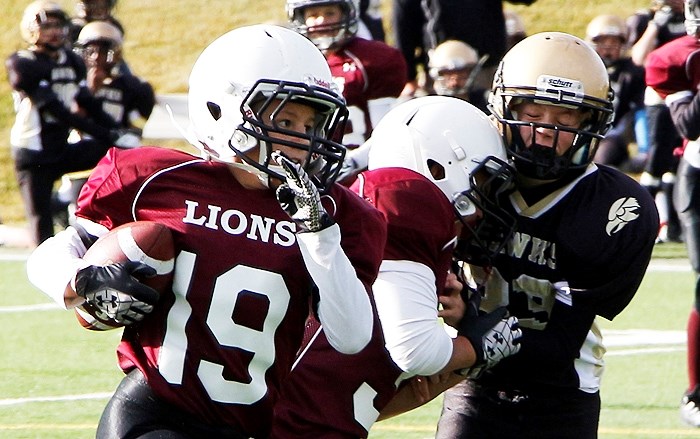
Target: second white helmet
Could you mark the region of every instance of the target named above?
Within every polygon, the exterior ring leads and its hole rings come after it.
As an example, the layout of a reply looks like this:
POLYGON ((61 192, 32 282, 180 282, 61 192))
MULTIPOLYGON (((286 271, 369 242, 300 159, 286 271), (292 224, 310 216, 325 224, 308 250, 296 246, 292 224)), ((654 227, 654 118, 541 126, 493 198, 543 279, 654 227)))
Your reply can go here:
POLYGON ((507 160, 507 153, 498 130, 491 121, 481 110, 461 99, 444 96, 426 96, 413 99, 395 107, 383 117, 375 128, 370 139, 369 170, 394 167, 410 169, 421 174, 431 181, 442 191, 452 204, 458 218, 463 220, 480 210, 482 218, 480 223, 464 223, 470 233, 462 236, 462 244, 459 248, 469 248, 460 257, 465 260, 476 260, 477 256, 489 259, 504 247, 515 229, 515 219, 500 206, 501 196, 512 188, 513 171, 507 160))

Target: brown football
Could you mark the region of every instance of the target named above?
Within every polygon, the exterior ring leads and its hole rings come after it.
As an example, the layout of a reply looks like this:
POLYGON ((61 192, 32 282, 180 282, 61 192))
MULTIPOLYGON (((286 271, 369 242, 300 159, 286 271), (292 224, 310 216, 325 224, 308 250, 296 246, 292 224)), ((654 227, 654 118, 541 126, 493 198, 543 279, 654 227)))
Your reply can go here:
MULTIPOLYGON (((140 261, 156 270, 156 276, 140 279, 143 283, 154 288, 161 294, 170 289, 172 283, 175 253, 172 231, 167 227, 154 221, 137 221, 118 226, 99 239, 88 249, 83 258, 87 262, 94 265, 105 265, 122 262, 133 261, 140 261)), ((81 325, 87 329, 100 331, 118 328, 125 325, 103 316, 92 304, 86 303, 75 308, 76 316, 81 325)))

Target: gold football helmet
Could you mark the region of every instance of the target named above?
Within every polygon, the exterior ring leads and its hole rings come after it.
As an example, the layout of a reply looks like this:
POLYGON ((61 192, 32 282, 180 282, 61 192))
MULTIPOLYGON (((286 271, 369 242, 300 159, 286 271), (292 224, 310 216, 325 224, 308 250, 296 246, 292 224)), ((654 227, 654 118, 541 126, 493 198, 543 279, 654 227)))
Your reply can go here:
POLYGON ((613 95, 605 65, 598 54, 584 41, 574 36, 558 32, 544 32, 530 36, 514 46, 502 59, 497 69, 489 98, 489 108, 499 123, 506 145, 519 173, 531 178, 541 180, 553 180, 563 177, 568 170, 584 169, 592 160, 599 142, 610 127, 613 113, 612 101, 613 95), (539 104, 557 105, 582 110, 586 116, 583 125, 577 129, 561 126, 519 121, 511 108, 524 100, 530 100, 539 104), (564 131, 575 134, 571 147, 562 155, 553 154, 552 148, 543 147, 534 143, 526 145, 518 132, 521 126, 528 126, 533 130, 540 128, 555 130, 558 134, 564 131))

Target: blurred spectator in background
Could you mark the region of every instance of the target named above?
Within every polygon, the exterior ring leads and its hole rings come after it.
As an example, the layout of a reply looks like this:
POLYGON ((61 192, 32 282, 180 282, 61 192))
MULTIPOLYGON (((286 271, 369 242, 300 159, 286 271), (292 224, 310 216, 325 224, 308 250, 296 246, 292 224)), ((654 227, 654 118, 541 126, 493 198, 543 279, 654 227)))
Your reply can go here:
MULTIPOLYGON (((673 193, 678 157, 674 156, 674 150, 681 145, 681 139, 671 119, 670 113, 664 101, 652 87, 646 87, 644 99, 648 137, 647 162, 639 182, 655 197, 661 221, 658 242, 672 241, 677 242, 682 239, 680 225, 673 201, 673 193)), ((684 21, 684 0, 653 0, 651 8, 635 13, 626 20, 630 30, 629 39, 632 59, 637 65, 645 66, 648 53, 672 40, 686 35, 684 21)))
POLYGON ((118 0, 77 0, 75 8, 76 12, 76 16, 70 19, 70 41, 74 43, 78 39, 80 32, 85 25, 93 21, 107 21, 117 27, 123 35, 124 29, 121 23, 113 16, 112 12, 118 0))
POLYGON ((448 40, 437 46, 430 54, 428 67, 434 93, 438 95, 457 97, 470 103, 488 114, 487 105, 487 97, 488 89, 475 86, 475 79, 483 65, 486 55, 479 59, 476 50, 464 42, 456 40, 448 40))
MULTIPOLYGON (((150 115, 155 104, 155 95, 152 85, 129 72, 122 72, 119 68, 123 59, 123 34, 116 26, 107 21, 92 21, 83 27, 75 44, 77 53, 81 54, 87 69, 87 86, 93 96, 100 102, 103 111, 115 121, 118 127, 135 134, 140 138, 143 125, 150 115)), ((87 179, 89 171, 68 174, 63 177, 63 184, 59 190, 57 203, 61 212, 68 208, 67 217, 71 219, 80 189, 87 179)), ((78 133, 79 138, 90 138, 82 133, 78 133)))
MULTIPOLYGON (((442 42, 453 39, 463 41, 475 49, 479 56, 489 56, 475 82, 481 87, 490 88, 496 66, 506 50, 506 26, 503 8, 503 0, 393 0, 392 11, 392 21, 395 43, 405 58, 408 68, 408 81, 401 95, 407 98, 413 97, 421 87, 430 88, 430 84, 421 84, 418 77, 419 69, 423 68, 423 73, 427 73, 427 66, 430 50, 434 49, 442 42)), ((530 5, 537 0, 508 0, 509 3, 530 5)))
POLYGON ((16 118, 10 133, 10 139, 16 174, 34 246, 52 236, 54 232, 51 202, 54 182, 64 174, 93 167, 113 144, 124 146, 133 145, 133 138, 116 128, 112 119, 102 111, 100 106, 84 85, 86 74, 85 65, 79 56, 66 48, 66 40, 68 29, 68 17, 57 3, 40 0, 27 5, 21 20, 20 29, 23 38, 28 44, 27 48, 13 53, 6 61, 9 82, 12 88, 16 118), (91 139, 82 140, 76 143, 67 143, 70 129, 77 129, 90 135, 91 139), (78 112, 77 108, 82 108, 88 117, 78 112))
POLYGON ((517 12, 510 10, 504 10, 505 23, 506 27, 506 51, 527 37, 527 32, 523 20, 517 12))
POLYGON ((645 165, 646 154, 631 154, 629 145, 636 141, 646 145, 646 133, 642 132, 640 139, 635 138, 634 126, 635 116, 638 112, 644 112, 644 95, 645 89, 644 68, 633 63, 630 57, 626 55, 626 47, 628 31, 624 19, 616 15, 605 14, 597 16, 589 22, 586 32, 586 40, 601 57, 607 69, 614 94, 613 106, 614 110, 614 116, 611 128, 600 143, 594 159, 596 162, 616 167, 625 172, 640 173, 645 165))

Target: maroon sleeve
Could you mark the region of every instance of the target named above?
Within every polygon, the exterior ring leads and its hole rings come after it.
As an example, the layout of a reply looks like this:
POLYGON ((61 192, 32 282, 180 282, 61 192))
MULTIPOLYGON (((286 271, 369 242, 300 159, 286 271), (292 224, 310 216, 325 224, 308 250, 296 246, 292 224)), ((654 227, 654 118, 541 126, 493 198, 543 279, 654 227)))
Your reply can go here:
POLYGON ((646 80, 646 84, 654 89, 663 98, 678 91, 695 89, 686 71, 686 61, 690 52, 697 48, 692 47, 697 43, 694 38, 689 39, 685 37, 682 37, 656 49, 649 54, 645 68, 646 80))
POLYGON ((401 168, 384 168, 365 172, 352 188, 374 205, 386 218, 388 235, 384 255, 384 260, 404 260, 416 262, 425 265, 435 273, 437 291, 441 292, 444 287, 444 281, 448 270, 453 248, 451 244, 455 236, 455 217, 451 206, 444 194, 434 184, 418 173, 401 168))

